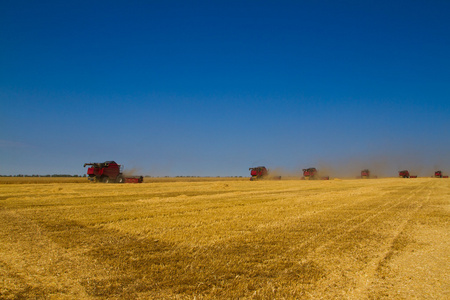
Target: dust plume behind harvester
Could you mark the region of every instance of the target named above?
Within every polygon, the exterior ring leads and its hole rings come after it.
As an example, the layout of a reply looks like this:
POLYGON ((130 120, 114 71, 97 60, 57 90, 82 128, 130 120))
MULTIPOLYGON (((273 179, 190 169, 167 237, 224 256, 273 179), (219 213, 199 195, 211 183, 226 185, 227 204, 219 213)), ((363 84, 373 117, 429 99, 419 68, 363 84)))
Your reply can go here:
POLYGON ((114 183, 143 183, 143 176, 124 176, 122 172, 123 170, 123 166, 118 164, 114 161, 106 161, 102 163, 85 163, 83 167, 90 166, 87 171, 88 180, 93 182, 114 183))

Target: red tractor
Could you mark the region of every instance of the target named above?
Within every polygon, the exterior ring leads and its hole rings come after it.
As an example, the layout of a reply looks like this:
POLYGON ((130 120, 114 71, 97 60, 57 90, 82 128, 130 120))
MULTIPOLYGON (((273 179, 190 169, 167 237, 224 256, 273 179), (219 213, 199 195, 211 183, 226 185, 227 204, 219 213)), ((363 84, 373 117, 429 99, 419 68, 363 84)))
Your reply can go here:
POLYGON ((93 182, 98 182, 109 183, 113 182, 118 183, 126 183, 124 182, 133 183, 139 183, 143 182, 143 176, 133 177, 124 177, 122 173, 123 166, 119 165, 114 161, 107 161, 103 163, 85 163, 83 167, 90 166, 87 171, 88 179, 93 182))
POLYGON ((370 178, 370 171, 367 169, 365 169, 361 171, 361 177, 362 179, 366 179, 370 178))
POLYGON ((265 166, 259 166, 257 167, 249 168, 251 177, 250 179, 251 181, 256 180, 262 179, 268 175, 268 171, 265 166))

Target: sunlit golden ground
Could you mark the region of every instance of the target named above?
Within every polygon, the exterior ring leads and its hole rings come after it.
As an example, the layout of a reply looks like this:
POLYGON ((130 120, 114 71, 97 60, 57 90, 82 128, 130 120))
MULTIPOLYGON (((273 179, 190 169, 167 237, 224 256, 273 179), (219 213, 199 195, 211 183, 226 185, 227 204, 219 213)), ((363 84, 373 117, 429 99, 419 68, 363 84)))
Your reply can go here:
POLYGON ((61 299, 127 299, 296 299, 300 298, 389 299, 450 299, 450 180, 429 178, 407 179, 390 179, 310 181, 292 180, 272 181, 222 180, 162 182, 157 180, 140 184, 88 184, 83 180, 76 182, 0 183, 0 298, 13 299, 42 298, 61 299))

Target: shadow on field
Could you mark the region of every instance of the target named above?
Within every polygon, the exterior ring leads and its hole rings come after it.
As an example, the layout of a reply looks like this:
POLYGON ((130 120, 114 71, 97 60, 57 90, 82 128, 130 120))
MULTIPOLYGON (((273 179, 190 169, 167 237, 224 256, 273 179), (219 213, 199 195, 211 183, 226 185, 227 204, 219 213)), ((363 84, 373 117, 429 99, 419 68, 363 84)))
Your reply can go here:
POLYGON ((324 270, 317 263, 310 261, 298 263, 298 259, 286 257, 283 249, 269 240, 265 243, 241 240, 205 247, 188 247, 147 238, 140 238, 117 231, 99 227, 90 227, 71 221, 50 223, 46 221, 43 225, 50 238, 62 247, 85 253, 83 255, 96 262, 99 268, 106 268, 108 276, 94 278, 89 276, 81 282, 88 294, 92 296, 132 298, 140 293, 156 296, 181 294, 190 295, 228 296, 237 297, 248 295, 249 291, 260 289, 267 285, 267 281, 275 281, 279 284, 295 281, 306 286, 313 284, 324 276, 324 270))

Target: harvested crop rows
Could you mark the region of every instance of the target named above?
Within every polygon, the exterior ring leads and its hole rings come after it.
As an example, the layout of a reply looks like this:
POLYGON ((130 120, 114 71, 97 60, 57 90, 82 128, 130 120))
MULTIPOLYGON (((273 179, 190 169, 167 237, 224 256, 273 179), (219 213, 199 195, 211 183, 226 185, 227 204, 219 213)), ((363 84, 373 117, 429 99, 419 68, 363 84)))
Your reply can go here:
POLYGON ((57 182, 0 184, 0 215, 2 223, 0 234, 0 298, 128 299, 237 299, 311 299, 324 298, 361 299, 450 298, 450 180, 430 178, 405 179, 388 178, 368 180, 301 181, 297 180, 265 181, 231 180, 165 181, 145 182, 141 184, 100 184, 57 182))

